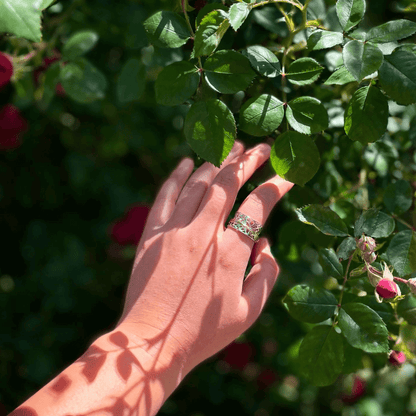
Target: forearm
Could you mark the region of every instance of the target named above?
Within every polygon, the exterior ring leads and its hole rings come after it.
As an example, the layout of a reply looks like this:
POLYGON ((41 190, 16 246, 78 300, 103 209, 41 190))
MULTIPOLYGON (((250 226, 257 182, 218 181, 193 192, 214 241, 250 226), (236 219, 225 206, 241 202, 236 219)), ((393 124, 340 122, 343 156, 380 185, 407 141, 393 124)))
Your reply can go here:
POLYGON ((155 415, 183 378, 180 361, 174 359, 162 361, 159 355, 160 350, 153 349, 150 353, 137 346, 120 331, 115 330, 98 338, 82 356, 15 410, 10 416, 36 415, 41 416, 67 416, 72 415, 87 416, 110 416, 127 414, 148 416, 155 415), (24 413, 23 409, 30 410, 24 413))

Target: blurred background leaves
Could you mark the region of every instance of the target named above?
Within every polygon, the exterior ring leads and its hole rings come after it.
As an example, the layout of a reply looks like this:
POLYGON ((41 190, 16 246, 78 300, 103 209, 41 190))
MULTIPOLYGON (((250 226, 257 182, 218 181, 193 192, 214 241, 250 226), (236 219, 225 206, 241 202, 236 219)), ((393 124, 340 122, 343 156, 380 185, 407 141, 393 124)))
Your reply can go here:
MULTIPOLYGON (((183 58, 183 49, 162 50, 149 44, 141 23, 158 9, 179 11, 178 4, 165 0, 127 0, 121 3, 107 0, 57 2, 44 13, 43 34, 48 46, 32 63, 26 74, 0 91, 0 107, 11 104, 18 107, 28 127, 14 147, 0 152, 0 228, 3 242, 0 257, 0 402, 10 412, 81 355, 96 337, 113 328, 120 315, 135 251, 149 209, 158 190, 182 157, 191 156, 199 167, 203 161, 196 156, 185 141, 183 127, 187 106, 168 107, 156 105, 154 82, 162 68, 183 58), (49 85, 46 80, 65 44, 75 32, 87 30, 98 35, 98 41, 85 57, 108 80, 105 99, 85 104, 69 99, 62 85, 49 85), (126 88, 122 77, 134 80, 131 88, 126 88)), ((372 174, 364 199, 382 197, 379 191, 389 183, 393 176, 408 179, 416 160, 407 143, 415 138, 400 128, 401 119, 407 123, 416 113, 413 107, 390 121, 389 130, 395 134, 367 147, 344 140, 342 126, 331 117, 335 133, 332 137, 317 134, 316 141, 323 160, 317 175, 303 188, 295 187, 273 212, 263 234, 271 240, 273 251, 281 266, 279 281, 264 311, 254 326, 223 351, 200 365, 184 381, 161 409, 160 414, 200 416, 236 413, 243 415, 411 415, 416 411, 416 392, 413 366, 408 366, 376 374, 385 365, 385 357, 367 358, 367 365, 358 378, 352 374, 325 388, 313 387, 297 376, 296 357, 300 343, 309 327, 290 318, 280 299, 294 285, 305 281, 322 284, 324 279, 318 253, 319 248, 332 245, 333 239, 298 221, 292 209, 311 203, 327 203, 332 195, 349 188, 358 180, 362 152, 372 174)), ((366 24, 373 26, 389 19, 402 17, 403 8, 412 9, 412 1, 392 2, 383 0, 370 5, 366 24)), ((280 18, 264 15, 263 8, 245 26, 243 43, 260 43, 269 33, 262 28, 280 18)), ((250 191, 274 174, 267 163, 250 180, 239 194, 231 217, 250 191)), ((2 37, 0 41, 0 50, 9 53, 17 49, 28 52, 24 41, 2 37)), ((348 200, 331 203, 343 219, 351 214, 348 200)), ((310 95, 321 99, 332 92, 311 86, 310 95)), ((249 148, 261 140, 248 135, 239 137, 249 148)), ((226 35, 222 42, 231 43, 226 35)))

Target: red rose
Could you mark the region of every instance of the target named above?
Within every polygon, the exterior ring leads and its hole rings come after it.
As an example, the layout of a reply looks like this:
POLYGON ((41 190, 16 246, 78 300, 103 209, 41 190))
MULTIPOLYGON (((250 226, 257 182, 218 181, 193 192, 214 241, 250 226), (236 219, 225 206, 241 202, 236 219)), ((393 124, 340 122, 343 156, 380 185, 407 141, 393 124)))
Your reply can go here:
POLYGON ((0 52, 0 88, 1 88, 9 83, 11 78, 13 74, 13 65, 11 60, 8 55, 5 54, 0 52))
POLYGON ((257 381, 258 389, 262 390, 273 384, 277 379, 277 374, 273 369, 269 368, 262 370, 261 372, 257 378, 257 381))
POLYGON ((121 245, 128 245, 132 244, 137 245, 139 242, 142 235, 147 218, 150 208, 144 205, 138 205, 140 206, 135 206, 129 209, 125 216, 120 219, 116 223, 112 228, 110 232, 111 238, 121 245))
POLYGON ((17 148, 21 145, 21 134, 28 129, 28 125, 25 119, 21 115, 19 109, 13 105, 8 104, 0 110, 0 150, 5 150, 17 148))
POLYGON ((351 390, 346 393, 342 396, 342 402, 350 404, 356 402, 359 398, 365 394, 366 388, 366 381, 360 377, 358 376, 354 376, 354 378, 351 390))
POLYGON ((402 352, 396 351, 392 351, 389 356, 389 362, 394 366, 399 366, 403 364, 406 360, 406 357, 404 353, 402 352))
POLYGON ((243 370, 246 365, 252 360, 250 360, 254 355, 254 349, 252 345, 248 343, 239 343, 233 342, 225 348, 223 352, 223 356, 222 360, 228 363, 232 368, 236 368, 242 370, 243 370))

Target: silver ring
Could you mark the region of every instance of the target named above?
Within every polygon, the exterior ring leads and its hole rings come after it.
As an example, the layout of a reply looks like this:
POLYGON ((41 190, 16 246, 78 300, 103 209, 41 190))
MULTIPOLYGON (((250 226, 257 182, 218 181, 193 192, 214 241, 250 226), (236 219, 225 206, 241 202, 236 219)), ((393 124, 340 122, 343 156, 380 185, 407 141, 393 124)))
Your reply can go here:
POLYGON ((263 228, 260 223, 252 219, 246 215, 241 213, 242 212, 237 212, 235 216, 229 223, 227 227, 231 227, 241 232, 246 235, 255 242, 259 239, 259 236, 263 228))

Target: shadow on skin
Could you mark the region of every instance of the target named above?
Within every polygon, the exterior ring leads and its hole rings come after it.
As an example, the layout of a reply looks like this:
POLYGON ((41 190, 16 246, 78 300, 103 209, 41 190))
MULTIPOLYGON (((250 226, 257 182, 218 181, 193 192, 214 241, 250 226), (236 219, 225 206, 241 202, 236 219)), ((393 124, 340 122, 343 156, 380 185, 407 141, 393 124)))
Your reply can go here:
MULTIPOLYGON (((145 415, 151 415, 152 401, 150 385, 155 379, 161 381, 166 392, 163 373, 166 368, 177 368, 179 362, 183 362, 183 373, 177 375, 180 382, 199 362, 192 362, 193 351, 204 351, 205 360, 219 351, 205 351, 215 335, 211 328, 219 328, 224 304, 222 296, 215 295, 215 276, 218 264, 223 272, 235 273, 237 266, 242 269, 241 290, 243 286, 244 272, 248 264, 236 265, 237 261, 229 260, 224 262, 225 257, 220 252, 220 236, 226 229, 221 221, 205 229, 212 235, 206 250, 203 254, 199 246, 195 246, 195 242, 189 241, 186 249, 192 256, 201 257, 192 277, 182 294, 181 303, 171 306, 176 308, 173 315, 167 315, 156 323, 164 328, 156 328, 158 335, 147 339, 136 334, 144 344, 138 345, 136 340, 131 339, 121 330, 117 331, 117 327, 129 313, 146 288, 158 263, 155 259, 159 259, 164 240, 169 233, 176 237, 175 233, 191 226, 196 216, 186 225, 182 224, 182 229, 168 220, 161 228, 146 230, 138 246, 133 268, 132 276, 140 270, 140 284, 135 286, 135 291, 130 292, 130 298, 126 298, 123 314, 109 340, 115 347, 113 351, 105 351, 93 344, 76 362, 84 364, 81 373, 89 384, 93 384, 100 370, 110 354, 117 354, 115 362, 120 379, 127 383, 135 367, 144 375, 138 382, 131 386, 120 396, 114 397, 112 405, 108 407, 97 408, 87 413, 67 414, 58 416, 94 416, 98 415, 125 416, 137 416, 141 408, 149 409, 145 415), (193 285, 198 277, 199 272, 204 267, 211 278, 212 296, 199 324, 199 334, 204 334, 191 345, 181 346, 181 340, 174 339, 170 332, 193 285), (150 371, 148 359, 145 367, 131 350, 137 347, 144 351, 158 345, 158 351, 154 356, 148 355, 152 361, 150 371), (173 339, 178 348, 168 360, 164 356, 161 364, 160 355, 166 342, 173 339), (127 403, 126 398, 133 390, 138 391, 137 399, 133 405, 127 403), (128 348, 129 340, 136 346, 128 348)), ((62 375, 48 388, 51 394, 57 397, 69 389, 72 383, 68 376, 62 375)), ((35 410, 27 406, 23 406, 13 412, 8 416, 39 416, 35 410)), ((273 184, 266 184, 262 189, 270 188, 279 200, 281 196, 277 186, 273 184)), ((233 186, 239 186, 239 179, 235 173, 226 179, 233 186)), ((247 244, 246 236, 238 233, 238 237, 243 245, 247 244)), ((262 290, 265 296, 269 289, 265 280, 262 290)), ((228 341, 224 348, 236 338, 228 336, 228 341)), ((235 329, 230 326, 230 334, 235 334, 235 329)), ((138 278, 131 277, 129 287, 133 280, 138 278)), ((255 200, 259 206, 261 201, 255 200)), ((268 211, 261 205, 264 212, 268 211)), ((166 290, 162 286, 159 290, 166 290)), ((257 315, 260 315, 260 306, 257 315)))

